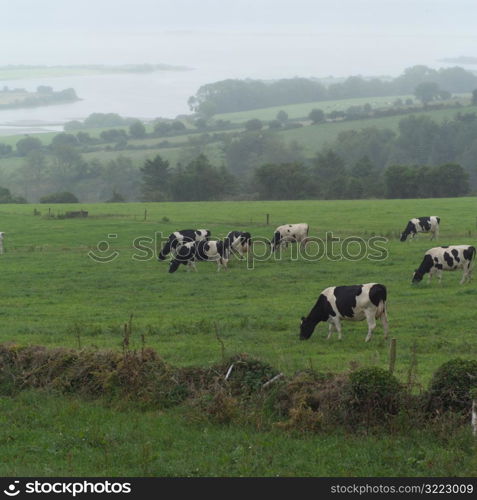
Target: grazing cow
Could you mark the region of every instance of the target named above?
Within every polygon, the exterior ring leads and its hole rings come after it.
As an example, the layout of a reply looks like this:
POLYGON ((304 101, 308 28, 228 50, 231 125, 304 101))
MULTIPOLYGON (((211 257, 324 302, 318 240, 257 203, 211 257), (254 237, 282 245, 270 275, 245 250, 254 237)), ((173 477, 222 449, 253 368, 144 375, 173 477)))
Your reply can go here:
POLYGON ((463 275, 460 284, 464 283, 471 280, 472 269, 475 261, 476 249, 474 246, 466 245, 456 245, 452 246, 444 246, 432 248, 427 251, 418 269, 413 273, 412 283, 419 283, 423 278, 424 274, 429 273, 429 281, 431 281, 433 275, 437 273, 438 278, 441 283, 442 271, 453 271, 459 269, 463 269, 463 275))
POLYGON ((301 223, 297 224, 290 224, 284 225, 277 227, 274 233, 272 243, 272 251, 275 251, 282 245, 288 246, 288 242, 296 242, 302 245, 306 244, 306 241, 308 237, 309 225, 306 223, 301 223))
POLYGON ((437 239, 439 234, 439 230, 440 218, 436 216, 431 216, 427 217, 414 218, 408 221, 408 223, 405 229, 401 235, 400 241, 405 242, 408 236, 415 237, 418 232, 426 233, 431 232, 431 239, 437 239))
POLYGON ((380 318, 383 326, 385 339, 388 334, 388 327, 386 307, 387 292, 385 285, 374 283, 369 283, 360 285, 328 287, 321 292, 316 303, 307 317, 301 317, 300 340, 308 339, 312 334, 317 324, 324 321, 329 322, 329 332, 327 338, 329 339, 335 328, 338 332, 339 339, 342 339, 341 320, 347 320, 360 321, 366 318, 368 325, 368 331, 365 341, 368 342, 371 338, 372 333, 376 326, 376 319, 380 318))
POLYGON ((208 241, 204 240, 185 243, 176 249, 176 253, 169 266, 169 273, 174 273, 181 264, 187 265, 187 270, 192 269, 196 271, 195 263, 201 261, 216 261, 218 265, 217 272, 223 267, 226 271, 230 250, 230 241, 226 239, 222 241, 208 241))
POLYGON ((248 251, 250 247, 251 243, 251 234, 248 232, 235 231, 231 231, 227 234, 226 239, 230 241, 230 245, 231 253, 237 253, 241 259, 248 251))
POLYGON ((211 234, 210 230, 204 229, 187 229, 174 232, 170 234, 167 241, 159 254, 158 259, 161 260, 165 260, 166 256, 170 253, 175 253, 178 247, 187 242, 192 242, 197 241, 208 240, 211 234))

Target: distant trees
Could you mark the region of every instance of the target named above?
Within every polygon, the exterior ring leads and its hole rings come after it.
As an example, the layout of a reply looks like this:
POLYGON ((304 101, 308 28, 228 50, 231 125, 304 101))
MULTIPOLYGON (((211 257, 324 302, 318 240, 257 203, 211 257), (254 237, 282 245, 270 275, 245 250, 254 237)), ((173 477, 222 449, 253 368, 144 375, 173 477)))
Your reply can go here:
POLYGON ((24 198, 20 196, 13 196, 10 191, 10 190, 4 187, 0 187, 0 204, 4 204, 17 203, 22 204, 27 202, 28 201, 24 198))
POLYGON ((447 164, 434 167, 422 166, 410 166, 394 165, 386 169, 385 174, 385 194, 387 198, 420 198, 443 197, 454 197, 466 195, 469 191, 468 175, 460 165, 454 164, 447 164))
POLYGON ((169 162, 156 155, 152 160, 148 159, 140 169, 142 177, 142 182, 141 189, 143 201, 164 201, 170 199, 171 187, 171 174, 169 162))
POLYGON ((19 140, 16 144, 16 148, 18 155, 22 156, 26 156, 30 152, 34 150, 40 150, 42 147, 42 142, 38 138, 31 136, 27 136, 19 140))
POLYGON ((321 123, 325 121, 325 116, 324 112, 320 109, 314 109, 309 113, 308 118, 313 122, 311 123, 316 124, 321 123))
POLYGON ((261 120, 257 119, 250 119, 244 123, 245 130, 250 131, 256 131, 260 130, 263 126, 263 124, 261 120))
POLYGON ((477 89, 474 89, 472 92, 472 99, 471 104, 475 106, 476 104, 477 106, 477 89))
POLYGON ((276 117, 276 121, 277 119, 282 125, 286 123, 288 121, 289 117, 287 112, 283 110, 281 110, 277 113, 276 117))
MULTIPOLYGON (((301 78, 283 79, 271 82, 267 82, 256 80, 239 80, 229 79, 202 86, 188 101, 191 110, 203 117, 209 116, 212 109, 212 114, 248 110, 289 104, 361 97, 367 97, 390 96, 412 94, 418 86, 424 83, 433 83, 448 94, 436 94, 441 100, 452 93, 470 92, 477 87, 477 76, 470 72, 458 67, 435 70, 424 66, 416 66, 406 69, 402 75, 392 80, 369 79, 353 76, 346 79, 342 82, 333 83, 327 86, 317 80, 301 78)), ((426 92, 421 96, 426 99, 428 94, 426 92)))
POLYGON ((414 94, 422 103, 425 106, 439 95, 440 90, 438 84, 434 82, 423 82, 415 87, 414 94))
POLYGON ((236 179, 223 167, 216 167, 211 164, 206 156, 201 154, 184 166, 179 164, 175 169, 170 169, 169 162, 157 156, 152 160, 147 160, 141 169, 142 179, 142 200, 147 201, 163 201, 167 200, 178 201, 186 201, 219 200, 233 193, 235 189, 236 179))
POLYGON ((146 128, 142 122, 138 120, 136 120, 136 121, 130 124, 129 127, 129 135, 134 139, 141 139, 145 137, 146 135, 146 128))
POLYGON ((269 164, 263 165, 255 169, 254 174, 254 185, 256 186, 260 199, 275 200, 300 199, 304 199, 312 194, 310 190, 310 175, 308 170, 302 163, 289 163, 285 164, 269 164))
POLYGON ((40 203, 79 203, 78 199, 73 193, 69 192, 59 192, 46 195, 40 198, 40 203))

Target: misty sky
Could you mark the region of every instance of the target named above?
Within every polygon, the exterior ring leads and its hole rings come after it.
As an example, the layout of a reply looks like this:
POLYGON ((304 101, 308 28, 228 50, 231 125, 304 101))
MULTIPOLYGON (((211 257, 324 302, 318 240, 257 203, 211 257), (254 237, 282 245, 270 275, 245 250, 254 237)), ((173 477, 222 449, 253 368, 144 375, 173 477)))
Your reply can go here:
POLYGON ((157 63, 182 64, 232 77, 268 78, 298 76, 398 75, 406 67, 416 64, 424 64, 436 67, 444 65, 437 60, 447 57, 477 56, 477 0, 336 0, 332 1, 278 0, 199 0, 84 0, 77 2, 62 0, 0 0, 2 14, 0 18, 0 64, 88 64, 157 63))

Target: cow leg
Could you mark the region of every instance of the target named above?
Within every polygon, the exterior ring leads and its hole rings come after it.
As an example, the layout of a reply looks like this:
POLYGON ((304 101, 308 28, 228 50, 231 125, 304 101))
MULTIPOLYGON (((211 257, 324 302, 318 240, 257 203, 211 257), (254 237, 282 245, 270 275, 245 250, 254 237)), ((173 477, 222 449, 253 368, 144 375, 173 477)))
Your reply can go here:
POLYGON ((195 270, 193 271, 197 272, 197 270, 195 262, 191 261, 189 261, 190 265, 190 269, 195 270))
POLYGON ((367 320, 368 326, 368 331, 367 335, 365 339, 365 342, 369 342, 370 338, 371 340, 372 333, 376 326, 375 311, 368 310, 364 312, 367 320))
POLYGON ((331 321, 329 324, 328 331, 327 339, 331 339, 330 338, 333 333, 335 329, 334 325, 331 321))
POLYGON ((471 276, 471 272, 470 265, 466 265, 464 268, 464 270, 462 278, 460 282, 460 284, 465 284, 466 282, 470 282, 471 276))
POLYGON ((334 325, 336 329, 338 332, 338 336, 339 340, 342 340, 342 332, 341 323, 339 319, 337 317, 334 321, 334 325))
POLYGON ((440 286, 442 283, 442 275, 443 271, 442 270, 438 270, 437 272, 438 282, 440 286))
POLYGON ((387 314, 386 310, 384 310, 380 318, 383 326, 384 335, 384 339, 387 339, 389 331, 389 328, 387 314))

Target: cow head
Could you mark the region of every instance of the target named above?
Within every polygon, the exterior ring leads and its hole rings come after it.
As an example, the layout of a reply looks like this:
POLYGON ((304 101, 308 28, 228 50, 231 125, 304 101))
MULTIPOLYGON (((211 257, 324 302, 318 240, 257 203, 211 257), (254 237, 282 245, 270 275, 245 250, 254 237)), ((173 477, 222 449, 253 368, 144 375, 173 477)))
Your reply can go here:
POLYGON ((171 260, 169 266, 169 273, 174 273, 179 267, 181 263, 181 261, 177 259, 173 259, 175 260, 171 260))
POLYGON ((401 235, 400 240, 402 242, 406 241, 407 237, 409 233, 405 232, 404 231, 401 235))
POLYGON ((414 272, 412 279, 412 283, 415 284, 416 284, 422 281, 423 277, 423 273, 416 269, 414 272))
POLYGON ((301 317, 300 330, 300 340, 305 340, 310 338, 313 332, 316 325, 309 321, 308 322, 306 317, 301 317))

